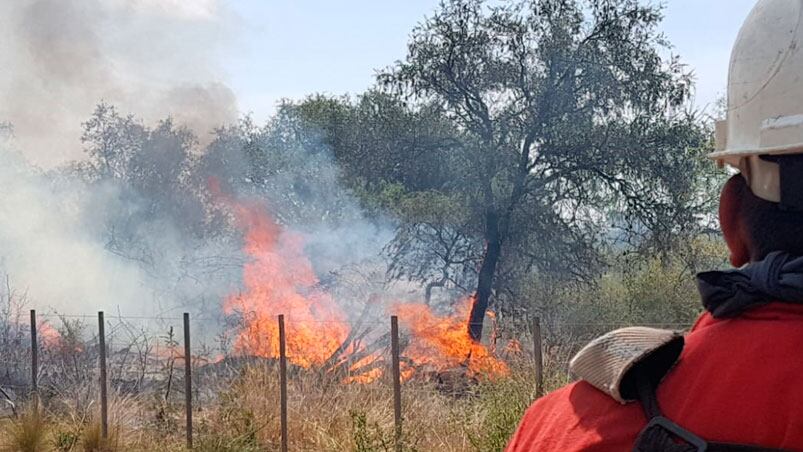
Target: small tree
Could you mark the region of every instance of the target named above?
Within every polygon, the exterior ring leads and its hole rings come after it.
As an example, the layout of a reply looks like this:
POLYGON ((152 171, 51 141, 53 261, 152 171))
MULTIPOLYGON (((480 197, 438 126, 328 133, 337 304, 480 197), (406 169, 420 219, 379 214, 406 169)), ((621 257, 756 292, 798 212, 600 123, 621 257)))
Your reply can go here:
POLYGON ((668 44, 656 29, 661 19, 660 8, 633 0, 534 0, 498 5, 476 0, 444 0, 437 12, 413 30, 406 59, 380 75, 380 82, 420 104, 440 104, 463 144, 452 162, 463 165, 449 174, 459 178, 442 187, 470 210, 463 231, 479 235, 483 244, 476 279, 476 293, 469 326, 472 338, 481 337, 483 317, 494 293, 500 293, 500 275, 514 276, 518 272, 544 271, 576 275, 587 275, 595 262, 594 243, 600 239, 601 229, 616 214, 615 223, 634 225, 628 230, 662 236, 696 224, 701 205, 696 191, 700 149, 708 144, 708 129, 683 109, 691 88, 690 77, 676 58, 662 59, 661 54, 668 44))

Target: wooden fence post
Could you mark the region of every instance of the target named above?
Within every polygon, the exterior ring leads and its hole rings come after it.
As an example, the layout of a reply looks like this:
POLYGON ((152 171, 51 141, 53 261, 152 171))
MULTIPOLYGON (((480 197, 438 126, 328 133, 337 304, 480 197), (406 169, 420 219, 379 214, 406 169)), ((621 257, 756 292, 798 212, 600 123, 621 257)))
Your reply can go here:
POLYGON ((185 373, 185 399, 186 421, 186 433, 187 449, 193 449, 193 433, 192 410, 192 360, 191 355, 190 328, 189 313, 183 313, 184 335, 184 351, 185 373))
POLYGON ((285 330, 284 315, 278 315, 279 334, 280 374, 280 411, 281 433, 281 452, 288 452, 288 424, 287 401, 287 383, 286 348, 286 343, 285 330))
POLYGON ((401 399, 400 355, 398 320, 398 316, 391 316, 391 343, 392 365, 392 372, 394 399, 395 449, 398 452, 402 451, 402 422, 401 399))
POLYGON ((542 343, 542 335, 541 331, 540 318, 536 316, 533 319, 532 329, 533 341, 533 353, 535 369, 536 387, 536 396, 538 397, 542 396, 544 391, 543 384, 543 366, 542 343))
POLYGON ((37 336, 36 313, 35 309, 30 309, 30 316, 31 346, 31 376, 32 388, 33 408, 36 413, 38 413, 39 405, 38 380, 38 343, 37 336))
POLYGON ((107 388, 106 352, 105 329, 104 315, 103 311, 98 311, 99 333, 99 350, 100 372, 100 377, 99 381, 100 385, 101 407, 101 435, 104 440, 108 439, 108 411, 107 388))

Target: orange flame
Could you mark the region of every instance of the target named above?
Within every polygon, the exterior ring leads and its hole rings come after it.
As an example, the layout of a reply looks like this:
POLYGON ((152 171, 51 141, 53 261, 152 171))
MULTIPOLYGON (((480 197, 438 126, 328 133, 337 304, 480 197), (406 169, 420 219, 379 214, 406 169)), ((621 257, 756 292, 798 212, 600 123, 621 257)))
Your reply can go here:
POLYGON ((310 262, 303 252, 303 242, 300 236, 283 230, 268 214, 264 207, 256 204, 238 204, 232 204, 235 217, 239 225, 245 232, 245 250, 251 259, 244 267, 245 292, 225 299, 224 310, 226 314, 238 313, 243 316, 244 325, 235 342, 235 349, 240 352, 266 357, 275 358, 279 356, 279 333, 277 319, 278 314, 286 314, 287 359, 296 365, 307 368, 323 364, 334 354, 346 339, 350 329, 345 317, 331 296, 318 287, 319 282, 310 262))
POLYGON ((365 384, 370 383, 380 378, 385 374, 382 365, 376 366, 381 363, 381 356, 377 354, 371 354, 359 360, 349 367, 349 372, 353 374, 344 379, 344 383, 356 383, 365 384))
POLYGON ((509 368, 505 363, 497 358, 483 345, 472 340, 466 328, 473 298, 469 297, 458 303, 455 315, 442 317, 434 314, 429 306, 421 304, 404 304, 395 306, 400 320, 411 333, 411 342, 402 354, 418 365, 429 365, 440 371, 462 366, 467 368, 469 375, 476 376, 500 376, 509 374, 509 368))
POLYGON ((62 342, 62 338, 60 333, 48 322, 45 319, 39 322, 37 329, 38 331, 38 337, 40 338, 42 345, 46 348, 54 348, 60 346, 62 342))
MULTIPOLYGON (((226 297, 223 311, 228 315, 237 314, 242 316, 242 323, 235 340, 234 349, 239 353, 271 358, 279 357, 279 332, 277 315, 285 314, 287 357, 291 363, 306 368, 321 366, 326 363, 338 365, 346 362, 346 357, 363 350, 345 343, 352 329, 344 313, 330 294, 321 288, 311 263, 304 253, 302 236, 285 230, 275 222, 264 206, 256 203, 236 202, 222 195, 217 181, 210 181, 210 189, 230 207, 238 226, 244 231, 244 250, 250 258, 243 270, 244 292, 226 297)), ((428 306, 416 304, 400 304, 394 308, 411 335, 410 344, 402 354, 410 361, 402 363, 402 379, 409 380, 420 366, 430 366, 440 371, 465 365, 471 375, 504 375, 509 372, 505 363, 494 357, 486 347, 471 340, 466 327, 471 302, 470 298, 460 303, 456 315, 439 318, 428 306)), ((344 382, 369 383, 385 374, 381 353, 374 353, 349 364, 349 375, 344 382)))
POLYGON ((400 362, 400 375, 401 381, 407 381, 411 379, 415 374, 416 369, 409 364, 405 361, 400 362))

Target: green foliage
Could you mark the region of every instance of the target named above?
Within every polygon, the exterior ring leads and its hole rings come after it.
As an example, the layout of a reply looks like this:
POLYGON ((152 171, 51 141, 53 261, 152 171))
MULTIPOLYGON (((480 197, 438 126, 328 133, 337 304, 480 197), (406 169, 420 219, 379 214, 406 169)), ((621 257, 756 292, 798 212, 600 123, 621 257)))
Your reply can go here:
POLYGON ((193 450, 204 452, 256 452, 264 450, 246 439, 223 434, 219 434, 212 435, 208 434, 199 437, 194 445, 193 450))
POLYGON ((186 236, 234 235, 229 217, 207 190, 210 177, 220 182, 224 192, 268 197, 281 224, 341 224, 363 215, 384 220, 390 215, 398 223, 394 241, 385 250, 392 259, 388 276, 425 286, 428 300, 436 287, 453 294, 475 292, 484 304, 492 298, 499 311, 516 311, 525 299, 520 289, 533 275, 589 281, 600 276, 610 241, 627 242, 629 249, 663 250, 710 228, 718 178, 703 157, 711 146, 711 125, 689 108, 690 75, 678 59, 664 57, 668 44, 659 31, 661 7, 636 0, 529 0, 522 2, 448 0, 411 32, 406 58, 379 74, 377 87, 355 97, 313 95, 299 102, 283 102, 268 123, 258 126, 248 117, 216 131, 212 142, 201 151, 193 134, 165 119, 153 128, 102 103, 84 126, 83 142, 90 160, 83 170, 91 180, 114 180, 126 187, 120 198, 136 200, 103 217, 108 249, 151 268, 160 256, 147 242, 170 218, 186 236), (366 210, 354 209, 355 197, 366 210))
POLYGON ((502 452, 516 429, 525 411, 532 400, 532 382, 520 377, 514 377, 501 381, 484 384, 479 396, 478 405, 485 413, 482 423, 477 434, 470 435, 471 444, 479 452, 502 452))
MULTIPOLYGON (((394 432, 392 428, 384 429, 377 423, 370 424, 366 413, 362 411, 350 410, 349 415, 352 421, 352 430, 353 452, 392 452, 396 450, 395 445, 394 432)), ((409 432, 403 432, 401 440, 402 444, 402 450, 408 452, 416 452, 417 450, 410 438, 409 432)))
POLYGON ((354 443, 354 452, 376 452, 380 451, 387 452, 394 450, 393 432, 389 433, 385 432, 376 424, 369 426, 367 416, 364 412, 351 411, 353 439, 354 443))
POLYGON ((53 444, 56 450, 63 452, 68 452, 74 449, 79 443, 81 437, 79 433, 72 431, 67 431, 61 430, 56 432, 53 440, 53 444))
POLYGON ((438 105, 442 120, 451 125, 453 139, 458 143, 444 160, 447 169, 437 188, 442 197, 428 197, 429 190, 408 189, 416 211, 425 214, 402 225, 397 240, 403 242, 390 248, 398 277, 462 286, 467 277, 454 262, 477 263, 476 288, 480 322, 491 293, 505 310, 522 298, 510 288, 533 273, 593 278, 600 269, 600 243, 610 227, 623 229, 622 238, 660 246, 678 235, 693 236, 701 227, 700 217, 710 211, 702 155, 710 146, 710 124, 687 110, 691 79, 679 60, 661 58, 667 44, 658 30, 661 8, 634 0, 586 1, 535 0, 502 4, 477 0, 449 0, 412 31, 407 58, 379 76, 384 88, 405 94, 411 105, 438 105), (427 256, 421 249, 432 249, 432 258, 423 260, 429 270, 409 268, 414 257, 427 256), (445 197, 466 211, 457 217, 438 204, 445 197), (461 237, 462 256, 449 251, 452 237, 461 237))
POLYGON ((425 105, 412 109, 402 97, 391 93, 375 90, 364 93, 356 99, 313 96, 292 107, 292 112, 303 119, 303 124, 311 130, 320 131, 322 142, 332 153, 344 173, 346 183, 352 187, 359 180, 372 190, 381 190, 384 184, 402 184, 406 189, 423 190, 440 188, 443 180, 450 177, 452 153, 459 144, 441 108, 436 105, 425 105))
POLYGON ((264 450, 259 443, 257 435, 259 428, 257 424, 255 412, 240 403, 240 396, 236 393, 240 388, 233 388, 219 394, 219 408, 216 412, 216 418, 210 421, 212 425, 208 425, 206 421, 199 427, 197 450, 206 451, 216 451, 229 452, 240 451, 244 452, 264 450))
MULTIPOLYGON (((634 325, 654 325, 683 330, 694 322, 703 309, 695 282, 695 274, 700 271, 723 267, 726 263, 727 251, 725 246, 719 239, 702 237, 688 242, 686 249, 676 249, 662 255, 642 255, 630 253, 611 257, 611 265, 599 277, 587 284, 578 284, 568 279, 533 278, 519 291, 532 302, 531 309, 539 313, 546 324, 551 343, 562 344, 570 342, 580 345, 589 339, 619 327, 634 325)), ((511 319, 506 326, 510 328, 527 328, 524 324, 514 325, 516 319, 511 319)))
MULTIPOLYGON (((639 258, 620 258, 610 274, 604 278, 601 288, 602 299, 609 300, 607 306, 612 312, 606 314, 612 318, 626 324, 646 324, 691 325, 702 310, 694 276, 696 272, 724 266, 727 251, 722 241, 704 238, 689 241, 689 249, 662 256, 639 258)), ((593 304, 588 306, 588 316, 592 316, 592 310, 601 306, 593 304)), ((600 311, 593 315, 600 316, 600 311)))

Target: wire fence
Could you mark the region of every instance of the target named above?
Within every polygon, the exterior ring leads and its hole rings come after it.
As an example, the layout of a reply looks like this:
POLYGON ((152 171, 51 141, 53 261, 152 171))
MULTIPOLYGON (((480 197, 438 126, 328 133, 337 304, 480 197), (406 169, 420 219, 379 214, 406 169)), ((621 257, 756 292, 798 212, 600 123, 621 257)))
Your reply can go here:
MULTIPOLYGON (((417 385, 410 374, 426 375, 444 391, 459 391, 472 377, 469 361, 452 360, 448 370, 417 361, 408 338, 402 336, 396 316, 384 321, 361 321, 359 331, 339 332, 340 347, 323 360, 302 356, 298 335, 307 334, 306 341, 322 338, 343 322, 299 320, 282 316, 264 327, 269 331, 265 348, 258 354, 230 353, 234 346, 225 340, 212 346, 203 341, 192 342, 191 326, 219 322, 221 318, 178 316, 67 315, 38 314, 31 310, 30 325, 22 321, 0 323, 0 415, 16 416, 24 403, 32 402, 35 409, 64 410, 65 399, 75 412, 94 412, 104 435, 108 435, 109 399, 118 400, 146 395, 163 406, 161 415, 167 417, 166 410, 182 407, 187 447, 193 447, 193 415, 215 402, 222 387, 248 367, 260 366, 278 374, 279 405, 277 409, 281 424, 280 450, 287 450, 288 402, 298 403, 298 393, 287 394, 288 383, 308 367, 333 375, 343 384, 386 384, 388 400, 393 399, 395 447, 400 450, 403 435, 402 396, 432 390, 417 385)), ((534 393, 539 395, 551 387, 569 380, 568 361, 579 349, 600 332, 626 326, 620 323, 546 322, 534 318, 529 330, 514 338, 500 334, 492 327, 483 342, 493 358, 507 364, 525 361, 531 370, 534 393)), ((668 324, 643 325, 685 330, 689 324, 668 324)), ((306 344, 313 347, 318 345, 325 351, 327 344, 306 344)))

